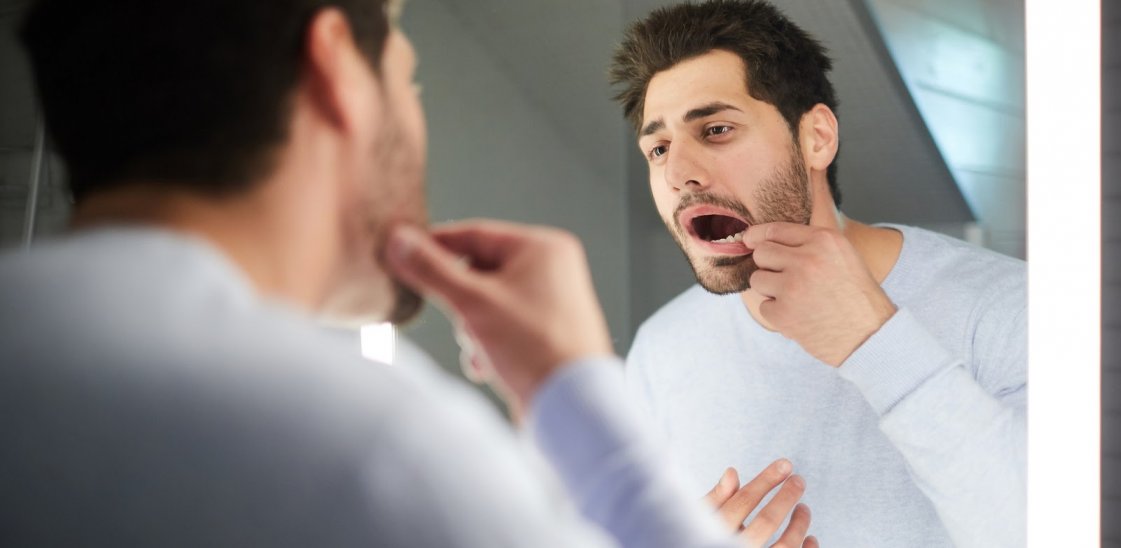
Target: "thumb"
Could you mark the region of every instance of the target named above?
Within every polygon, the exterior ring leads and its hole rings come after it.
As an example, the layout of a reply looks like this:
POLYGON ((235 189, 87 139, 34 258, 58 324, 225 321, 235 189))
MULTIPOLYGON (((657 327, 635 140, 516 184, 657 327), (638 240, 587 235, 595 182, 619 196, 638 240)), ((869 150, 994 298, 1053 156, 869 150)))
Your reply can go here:
POLYGON ((705 495, 704 499, 714 507, 719 508, 738 490, 739 486, 738 474, 734 468, 729 467, 725 471, 715 486, 705 495))
POLYGON ((432 237, 415 227, 403 225, 394 228, 390 233, 386 255, 388 264, 401 281, 424 294, 434 295, 456 308, 467 298, 475 293, 480 282, 463 260, 436 242, 432 237))

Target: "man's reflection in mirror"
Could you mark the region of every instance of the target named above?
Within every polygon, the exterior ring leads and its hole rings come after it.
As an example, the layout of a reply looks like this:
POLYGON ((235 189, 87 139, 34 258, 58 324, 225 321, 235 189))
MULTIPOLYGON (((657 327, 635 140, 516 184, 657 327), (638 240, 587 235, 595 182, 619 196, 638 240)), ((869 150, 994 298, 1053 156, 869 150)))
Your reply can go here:
POLYGON ((835 168, 840 139, 836 94, 828 76, 832 64, 825 47, 767 2, 736 0, 661 8, 629 27, 613 61, 612 78, 649 168, 649 185, 657 210, 695 272, 698 283, 659 310, 641 326, 627 361, 631 391, 670 438, 698 493, 708 489, 728 467, 754 472, 783 457, 792 461, 809 484, 804 499, 815 509, 815 532, 825 546, 1023 546, 1025 533, 1026 383, 1025 263, 913 226, 862 223, 846 217, 840 208, 842 183, 835 168))

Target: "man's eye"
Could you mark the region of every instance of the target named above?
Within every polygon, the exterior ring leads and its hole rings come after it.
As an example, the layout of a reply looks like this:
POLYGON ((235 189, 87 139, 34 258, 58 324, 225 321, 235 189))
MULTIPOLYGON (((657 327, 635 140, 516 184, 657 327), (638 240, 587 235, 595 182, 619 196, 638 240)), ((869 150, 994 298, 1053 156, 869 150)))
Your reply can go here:
POLYGON ((666 153, 666 148, 663 144, 652 148, 649 152, 649 156, 652 158, 656 158, 661 156, 666 153))
POLYGON ((729 126, 713 126, 705 129, 706 136, 713 136, 726 134, 733 129, 729 126))

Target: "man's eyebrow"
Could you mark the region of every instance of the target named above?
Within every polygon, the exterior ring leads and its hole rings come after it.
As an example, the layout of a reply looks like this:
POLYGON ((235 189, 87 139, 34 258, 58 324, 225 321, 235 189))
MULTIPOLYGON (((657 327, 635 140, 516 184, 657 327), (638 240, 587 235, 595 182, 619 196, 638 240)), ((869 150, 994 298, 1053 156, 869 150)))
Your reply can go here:
POLYGON ((688 122, 712 115, 725 110, 734 110, 742 113, 742 110, 732 105, 717 101, 689 110, 683 117, 683 121, 688 122))
POLYGON ((664 122, 662 119, 658 119, 651 122, 644 127, 640 132, 640 136, 644 137, 652 134, 666 127, 664 122))
MULTIPOLYGON (((683 121, 689 122, 709 116, 725 110, 734 110, 741 113, 743 111, 737 107, 723 102, 716 101, 690 110, 683 117, 683 121)), ((641 130, 640 135, 643 137, 654 133, 666 127, 665 122, 660 118, 649 123, 641 130)))

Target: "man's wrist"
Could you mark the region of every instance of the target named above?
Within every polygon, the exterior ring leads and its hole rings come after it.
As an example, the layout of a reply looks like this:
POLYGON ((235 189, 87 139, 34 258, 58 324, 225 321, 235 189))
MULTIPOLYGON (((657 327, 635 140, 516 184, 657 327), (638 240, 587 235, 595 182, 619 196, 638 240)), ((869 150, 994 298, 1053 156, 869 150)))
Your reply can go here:
POLYGON ((573 366, 608 361, 615 361, 620 359, 611 352, 596 352, 587 351, 568 354, 547 361, 545 365, 533 368, 515 386, 511 386, 511 390, 518 399, 521 407, 526 410, 532 405, 537 394, 553 379, 563 371, 573 366))
POLYGON ((864 327, 857 330, 852 339, 856 342, 850 346, 848 351, 827 363, 831 366, 837 368, 844 363, 885 325, 891 320, 898 311, 897 307, 885 296, 882 302, 873 304, 872 310, 868 315, 869 320, 863 323, 864 327))

